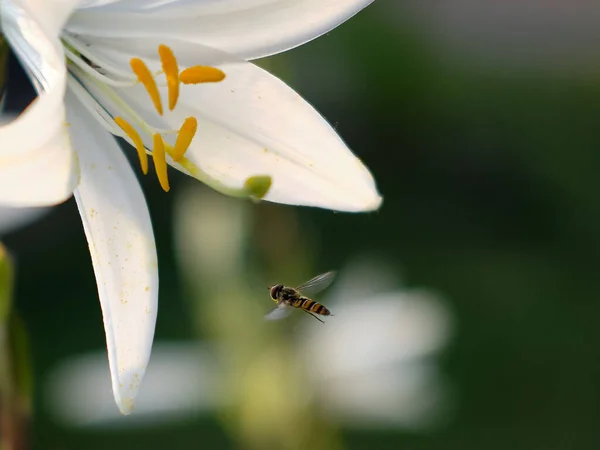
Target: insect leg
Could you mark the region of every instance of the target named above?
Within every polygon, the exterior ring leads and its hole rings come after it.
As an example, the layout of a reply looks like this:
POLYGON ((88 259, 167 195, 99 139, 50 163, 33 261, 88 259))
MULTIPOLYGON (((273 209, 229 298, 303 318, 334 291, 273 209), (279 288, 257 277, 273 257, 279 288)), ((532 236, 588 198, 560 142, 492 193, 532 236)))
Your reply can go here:
POLYGON ((322 323, 323 323, 325 322, 318 317, 310 312, 303 309, 301 310, 305 312, 308 314, 309 314, 322 323))

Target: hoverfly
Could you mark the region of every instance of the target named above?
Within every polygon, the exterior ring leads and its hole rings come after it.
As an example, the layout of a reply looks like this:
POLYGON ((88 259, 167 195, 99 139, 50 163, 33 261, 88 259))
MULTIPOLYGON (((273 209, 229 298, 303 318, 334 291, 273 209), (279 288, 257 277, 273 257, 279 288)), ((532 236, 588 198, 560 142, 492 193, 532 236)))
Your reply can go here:
POLYGON ((291 312, 293 308, 298 308, 306 312, 321 322, 324 323, 316 314, 323 316, 327 316, 331 315, 330 311, 323 305, 307 297, 306 295, 313 295, 327 288, 332 282, 335 276, 335 272, 327 272, 313 278, 300 286, 296 288, 287 287, 281 284, 278 284, 268 287, 272 300, 278 304, 277 308, 270 312, 265 318, 268 320, 278 320, 288 316, 291 312))

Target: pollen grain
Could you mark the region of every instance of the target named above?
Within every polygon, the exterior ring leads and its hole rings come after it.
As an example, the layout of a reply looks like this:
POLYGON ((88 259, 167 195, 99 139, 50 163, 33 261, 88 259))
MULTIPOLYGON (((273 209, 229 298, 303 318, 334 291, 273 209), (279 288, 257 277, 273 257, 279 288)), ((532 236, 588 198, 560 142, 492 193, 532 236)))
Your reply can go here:
POLYGON ((155 81, 150 71, 144 62, 138 58, 132 58, 130 61, 130 65, 132 70, 139 80, 144 86, 150 97, 159 115, 163 116, 163 110, 160 95, 155 81))
POLYGON ((115 123, 125 132, 127 136, 131 138, 136 148, 140 162, 142 172, 145 176, 148 172, 148 156, 146 152, 144 144, 141 137, 132 125, 120 117, 115 117, 115 123))

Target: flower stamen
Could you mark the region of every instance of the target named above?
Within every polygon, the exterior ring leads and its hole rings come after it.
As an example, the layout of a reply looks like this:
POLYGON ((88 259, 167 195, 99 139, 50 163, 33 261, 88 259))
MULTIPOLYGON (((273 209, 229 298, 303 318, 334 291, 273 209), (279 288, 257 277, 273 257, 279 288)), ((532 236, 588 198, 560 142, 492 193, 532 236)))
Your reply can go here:
POLYGON ((176 139, 176 142, 171 153, 173 160, 177 162, 181 160, 185 154, 191 143, 196 133, 197 129, 197 119, 194 117, 189 117, 185 119, 185 120, 180 129, 176 139))
POLYGON ((179 95, 179 70, 177 61, 171 49, 167 46, 161 44, 158 49, 158 52, 161 60, 162 66, 167 82, 169 102, 169 109, 172 110, 175 108, 179 95))
POLYGON ((165 151, 165 147, 163 139, 160 134, 157 133, 153 135, 153 156, 155 168, 156 173, 160 184, 164 191, 168 192, 170 189, 167 170, 166 156, 165 151))
POLYGON ((142 139, 138 132, 134 129, 135 128, 121 117, 115 117, 114 120, 117 125, 121 128, 134 143, 137 151, 141 166, 141 169, 144 175, 147 175, 148 171, 148 156, 142 139))
POLYGON ((193 66, 181 71, 179 78, 183 84, 195 84, 211 82, 219 82, 225 79, 225 73, 217 68, 209 66, 193 66))
POLYGON ((129 63, 133 74, 129 80, 112 68, 106 72, 102 64, 97 64, 91 57, 89 63, 83 60, 75 51, 71 52, 75 58, 69 66, 69 74, 68 82, 73 91, 86 107, 110 133, 124 138, 136 148, 143 173, 148 174, 148 149, 139 133, 152 138, 153 145, 152 153, 156 174, 162 189, 167 192, 171 189, 168 177, 167 154, 170 162, 176 163, 178 169, 196 178, 216 190, 229 196, 262 200, 269 192, 273 181, 270 175, 256 175, 248 177, 241 187, 226 184, 217 177, 206 171, 192 159, 187 159, 186 154, 197 132, 198 123, 196 117, 189 117, 185 119, 179 130, 157 128, 151 124, 127 102, 121 91, 138 83, 144 86, 159 114, 163 116, 163 111, 160 93, 155 77, 160 73, 165 73, 170 110, 174 109, 178 100, 180 89, 179 83, 192 84, 219 82, 225 79, 225 73, 219 69, 209 66, 194 66, 179 72, 177 60, 169 47, 160 44, 158 51, 163 68, 161 72, 152 73, 144 62, 138 58, 132 58, 129 63), (104 102, 100 103, 95 96, 95 91, 102 94, 104 102), (165 140, 167 135, 176 135, 174 146, 171 138, 165 140), (102 72, 110 73, 109 80, 102 72), (113 115, 116 109, 120 114, 113 115))
POLYGON ((156 82, 146 64, 140 58, 132 58, 130 61, 130 65, 132 70, 135 74, 140 82, 143 84, 151 99, 159 115, 163 116, 163 110, 160 96, 156 82))

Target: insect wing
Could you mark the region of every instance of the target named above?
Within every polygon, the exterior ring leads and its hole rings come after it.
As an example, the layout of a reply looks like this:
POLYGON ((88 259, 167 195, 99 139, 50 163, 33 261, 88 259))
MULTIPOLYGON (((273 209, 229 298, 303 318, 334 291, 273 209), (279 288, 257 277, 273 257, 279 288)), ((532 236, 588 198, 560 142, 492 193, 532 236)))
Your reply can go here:
POLYGON ((335 277, 336 273, 332 271, 330 271, 317 276, 308 281, 295 289, 299 290, 304 295, 311 296, 309 295, 314 295, 323 290, 327 288, 333 281, 335 277))
POLYGON ((288 306, 283 305, 278 307, 266 315, 265 318, 267 320, 272 320, 270 321, 279 320, 288 317, 291 313, 292 312, 292 308, 288 306))

